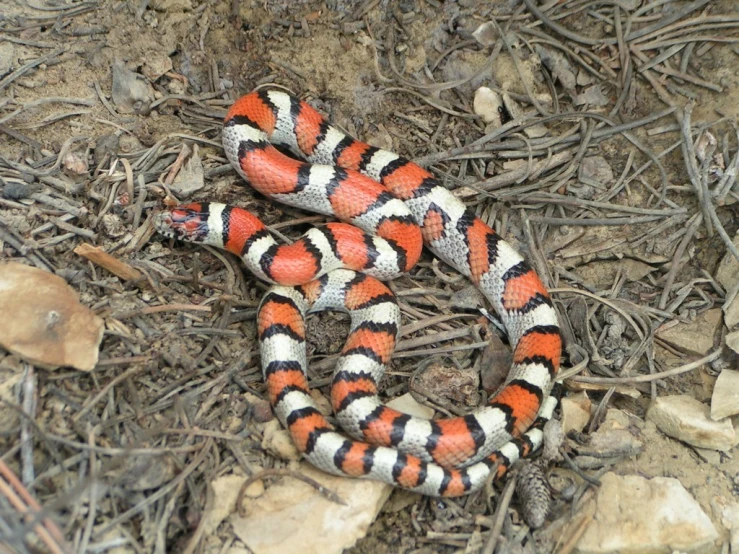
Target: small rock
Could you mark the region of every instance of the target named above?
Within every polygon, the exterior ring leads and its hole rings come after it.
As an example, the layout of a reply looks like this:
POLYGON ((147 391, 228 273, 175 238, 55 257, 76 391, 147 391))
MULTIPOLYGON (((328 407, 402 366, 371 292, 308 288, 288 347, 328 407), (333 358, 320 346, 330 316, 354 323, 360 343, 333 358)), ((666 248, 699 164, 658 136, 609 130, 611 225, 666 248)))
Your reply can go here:
POLYGON ((228 474, 219 477, 210 482, 216 502, 213 502, 211 509, 203 514, 204 520, 204 530, 207 535, 212 535, 216 530, 223 520, 236 511, 236 504, 239 492, 246 479, 243 475, 228 474))
POLYGON ((141 80, 137 74, 127 68, 123 62, 117 60, 112 67, 112 99, 117 108, 123 113, 145 113, 148 109, 151 99, 149 95, 149 89, 146 83, 141 80))
POLYGON ((588 443, 577 447, 578 455, 575 460, 578 466, 584 469, 595 469, 600 468, 611 462, 615 458, 621 458, 625 456, 635 456, 643 451, 644 443, 626 429, 610 428, 601 427, 598 431, 590 435, 588 443))
MULTIPOLYGON (((525 113, 522 107, 507 92, 502 95, 504 105, 513 120, 524 118, 525 113)), ((525 135, 530 138, 540 138, 546 136, 548 132, 547 128, 542 124, 536 123, 538 124, 528 125, 523 129, 525 135)))
POLYGON ((549 49, 537 44, 535 47, 535 51, 543 63, 551 72, 553 77, 559 80, 565 89, 571 90, 575 88, 577 80, 573 69, 567 58, 559 52, 553 49, 549 49))
POLYGON ((710 519, 703 511, 700 506, 677 479, 660 477, 648 479, 638 476, 618 476, 613 473, 608 473, 602 477, 595 502, 595 513, 589 518, 590 522, 575 548, 579 554, 645 554, 679 552, 699 553, 708 551, 719 537, 718 533, 710 519))
POLYGON ((727 334, 725 338, 725 342, 728 347, 732 349, 735 353, 739 353, 739 330, 727 334))
POLYGON ((152 82, 156 81, 166 73, 173 70, 173 66, 171 58, 161 51, 151 51, 146 54, 141 70, 144 76, 152 82))
POLYGON ((724 506, 721 512, 722 524, 730 531, 730 552, 733 554, 739 553, 739 502, 734 502, 725 506, 724 506))
POLYGON ((249 404, 252 416, 255 422, 264 423, 271 421, 273 418, 272 410, 269 402, 250 392, 245 392, 244 397, 249 404))
POLYGON ((661 431, 667 435, 697 447, 729 452, 736 443, 736 434, 730 420, 726 419, 719 422, 711 420, 709 416, 709 408, 693 398, 685 395, 658 397, 647 413, 647 419, 653 421, 661 431))
POLYGON ((412 416, 425 419, 432 419, 435 410, 416 401, 410 393, 406 393, 386 403, 386 406, 412 416))
POLYGON ((581 87, 589 85, 593 83, 593 76, 584 69, 579 69, 577 76, 576 84, 581 87))
POLYGON ((15 55, 15 47, 13 43, 5 41, 0 43, 0 78, 11 72, 16 62, 15 55))
POLYGON ((170 187, 173 193, 180 198, 184 198, 200 190, 205 186, 204 179, 204 172, 202 162, 198 152, 198 148, 195 144, 192 156, 188 159, 178 173, 170 187))
POLYGON ((353 545, 364 536, 393 489, 389 485, 375 481, 345 478, 329 475, 318 470, 306 463, 301 463, 299 472, 317 481, 344 501, 345 505, 331 502, 312 487, 300 481, 287 477, 273 482, 262 496, 245 504, 246 514, 244 518, 235 513, 229 519, 235 534, 255 554, 279 554, 298 551, 302 554, 340 554, 353 545))
POLYGON ((478 26, 476 30, 471 34, 481 46, 488 47, 494 45, 499 37, 498 33, 493 22, 487 22, 478 26))
POLYGON ((581 392, 579 395, 565 397, 561 399, 562 427, 565 434, 574 431, 578 432, 582 431, 589 421, 591 414, 592 403, 585 392, 581 392))
POLYGON ((716 334, 721 327, 722 319, 721 309, 715 308, 702 313, 689 323, 679 322, 671 327, 663 326, 657 330, 657 336, 672 346, 684 352, 691 353, 701 356, 707 355, 714 347, 716 334))
POLYGON ((285 460, 299 460, 301 456, 294 444, 288 431, 283 430, 277 418, 265 424, 263 438, 261 445, 263 448, 278 458, 285 460))
POLYGON ((473 104, 474 113, 480 116, 486 124, 494 123, 498 126, 502 125, 500 111, 503 105, 502 99, 498 93, 486 87, 479 87, 475 93, 473 104))
POLYGON ((83 371, 91 371, 97 363, 100 343, 103 337, 104 321, 80 303, 76 292, 61 278, 45 271, 18 263, 11 262, 0 264, 0 304, 6 317, 0 318, 0 345, 35 365, 49 369, 55 369, 61 366, 70 366, 83 371))
POLYGON ((729 303, 724 305, 722 308, 724 315, 724 323, 728 329, 733 329, 739 322, 739 295, 735 295, 729 303))
POLYGON ((65 156, 62 162, 63 168, 69 175, 84 175, 88 173, 89 168, 86 160, 85 160, 78 154, 74 152, 68 152, 65 156))
POLYGON ((115 134, 109 134, 98 137, 95 141, 95 147, 93 152, 95 163, 96 165, 102 163, 107 155, 110 159, 115 156, 117 152, 119 144, 119 136, 115 134))
MULTIPOLYGON (((715 276, 716 279, 726 291, 731 290, 736 286, 739 281, 739 261, 735 258, 731 252, 727 252, 721 261, 715 276)), ((739 233, 737 233, 733 239, 734 245, 739 248, 739 233)))
POLYGON ((734 370, 724 369, 719 375, 715 384, 711 401, 711 418, 716 421, 739 414, 739 371, 734 370))
POLYGON ((614 181, 614 175, 612 169, 606 159, 601 156, 591 156, 583 159, 580 165, 578 175, 579 180, 584 183, 589 184, 593 183, 597 186, 604 187, 614 181))
POLYGON ((573 99, 573 103, 577 106, 584 105, 588 105, 592 107, 602 107, 608 105, 611 100, 603 94, 600 84, 596 84, 586 89, 580 94, 576 95, 573 99))

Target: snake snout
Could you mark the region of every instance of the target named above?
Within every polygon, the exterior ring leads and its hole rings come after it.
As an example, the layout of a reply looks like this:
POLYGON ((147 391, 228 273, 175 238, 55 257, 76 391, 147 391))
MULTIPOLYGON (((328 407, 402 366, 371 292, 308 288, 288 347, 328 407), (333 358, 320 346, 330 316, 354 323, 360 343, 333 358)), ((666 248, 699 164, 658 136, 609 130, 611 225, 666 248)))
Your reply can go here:
POLYGON ((199 205, 189 205, 179 206, 159 212, 154 216, 153 223, 157 231, 167 237, 197 242, 201 242, 208 236, 208 213, 201 210, 199 205))

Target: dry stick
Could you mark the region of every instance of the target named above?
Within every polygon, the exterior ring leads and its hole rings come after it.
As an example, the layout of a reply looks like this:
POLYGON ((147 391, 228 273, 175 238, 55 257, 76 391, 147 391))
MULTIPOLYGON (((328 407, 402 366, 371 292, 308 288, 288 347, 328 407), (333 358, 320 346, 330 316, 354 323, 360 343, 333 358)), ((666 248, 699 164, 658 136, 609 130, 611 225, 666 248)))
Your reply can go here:
POLYGON ((102 529, 98 529, 95 534, 99 537, 104 536, 106 532, 113 528, 120 523, 129 519, 151 504, 163 497, 187 478, 204 460, 214 442, 211 438, 206 438, 204 442, 198 445, 192 445, 201 448, 194 460, 183 469, 184 470, 154 493, 141 502, 112 520, 105 525, 102 529))
POLYGON ((498 543, 505 519, 507 509, 510 504, 515 488, 517 477, 513 474, 507 481, 496 508, 492 527, 488 539, 480 554, 493 554, 498 543))
POLYGON ((649 383, 657 380, 682 374, 693 370, 717 360, 721 356, 723 349, 723 345, 706 356, 695 361, 662 372, 645 375, 641 375, 630 377, 615 377, 611 378, 582 376, 573 377, 572 380, 576 382, 609 386, 622 384, 627 385, 642 383, 649 383))
POLYGON ((682 257, 688 245, 694 236, 703 219, 703 214, 695 214, 689 223, 688 227, 683 238, 676 249, 670 269, 666 277, 665 283, 658 307, 662 310, 666 309, 668 297, 671 291, 678 270, 681 264, 682 257))
POLYGON ((577 43, 593 46, 611 45, 616 44, 616 38, 593 39, 579 35, 571 31, 559 24, 553 21, 540 10, 533 0, 522 0, 532 14, 547 27, 559 34, 577 43))
POLYGON ((109 254, 98 247, 86 243, 82 243, 74 249, 75 253, 106 269, 123 280, 137 280, 143 277, 142 273, 125 262, 109 254))
POLYGON ((66 48, 62 48, 54 51, 22 66, 10 74, 0 81, 0 92, 6 88, 16 79, 32 69, 58 56, 66 51, 66 48))
MULTIPOLYGON (((608 123, 611 127, 596 129, 591 137, 596 140, 609 137, 620 133, 642 150, 659 169, 662 179, 663 194, 669 183, 666 171, 659 158, 628 132, 633 129, 642 127, 672 113, 677 109, 673 104, 666 109, 642 119, 616 125, 608 118, 600 114, 588 112, 577 112, 556 114, 531 121, 519 120, 509 123, 464 147, 456 148, 422 157, 413 161, 420 165, 425 166, 445 160, 457 155, 481 151, 485 151, 488 147, 486 143, 495 139, 502 139, 531 125, 573 117, 589 117, 608 123)), ((579 143, 581 139, 580 133, 576 133, 561 140, 561 144, 579 143)), ((533 140, 533 145, 538 146, 533 140)))
POLYGON ((33 440, 32 425, 29 424, 29 420, 35 420, 37 405, 37 379, 33 365, 24 362, 25 372, 22 389, 22 407, 23 411, 27 417, 21 419, 21 444, 22 480, 25 486, 31 486, 35 478, 33 450, 33 440))
POLYGON ((72 421, 76 423, 98 402, 105 397, 112 388, 119 383, 138 373, 142 372, 146 367, 142 365, 137 366, 133 366, 123 373, 118 375, 108 383, 93 397, 88 399, 80 410, 72 417, 72 421))
POLYGON ((739 259, 739 252, 720 221, 713 205, 711 195, 705 178, 699 172, 696 162, 696 155, 692 138, 691 125, 692 104, 688 104, 684 110, 681 126, 683 137, 682 151, 689 177, 695 189, 702 208, 704 219, 709 236, 712 236, 713 224, 727 248, 738 261, 739 259))
MULTIPOLYGON (((25 513, 32 511, 37 513, 42 511, 42 507, 17 478, 0 457, 0 491, 13 503, 16 510, 25 513)), ((48 518, 43 518, 43 527, 37 524, 35 530, 52 553, 57 554, 68 554, 72 552, 70 547, 66 543, 62 533, 53 521, 48 518)))

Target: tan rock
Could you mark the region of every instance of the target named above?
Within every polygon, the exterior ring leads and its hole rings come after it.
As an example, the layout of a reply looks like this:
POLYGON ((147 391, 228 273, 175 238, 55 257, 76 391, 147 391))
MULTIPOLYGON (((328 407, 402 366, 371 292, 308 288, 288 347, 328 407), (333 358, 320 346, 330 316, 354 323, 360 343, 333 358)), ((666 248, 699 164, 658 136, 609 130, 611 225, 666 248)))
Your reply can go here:
POLYGON ((416 401, 410 393, 407 393, 399 397, 395 398, 386 404, 389 407, 409 415, 426 419, 432 419, 435 410, 416 401))
POLYGON ((299 460, 301 456, 294 444, 288 431, 284 430, 278 420, 274 419, 266 423, 264 428, 263 439, 260 446, 278 458, 285 460, 299 460))
POLYGON ((736 444, 736 434, 730 420, 714 421, 709 417, 710 408, 690 396, 682 395, 658 397, 647 413, 647 419, 654 422, 660 430, 667 435, 697 447, 717 450, 727 452, 736 444))
POLYGON ((575 551, 579 554, 647 554, 679 552, 701 554, 717 551, 713 543, 720 537, 710 519, 702 510, 700 506, 677 479, 658 477, 648 479, 638 476, 619 476, 613 473, 608 473, 602 477, 595 502, 595 512, 590 523, 577 544, 575 551))
POLYGON ((733 329, 739 322, 739 295, 735 295, 729 303, 724 305, 722 309, 724 313, 724 318, 725 324, 728 329, 733 329))
POLYGON ((724 369, 719 375, 715 384, 711 400, 711 418, 716 421, 739 414, 739 371, 734 370, 724 369))
POLYGON ((214 497, 217 501, 213 502, 212 508, 203 514, 205 521, 203 522, 205 535, 212 535, 221 523, 230 515, 236 511, 236 504, 239 492, 247 478, 241 475, 229 474, 218 477, 210 483, 213 491, 214 497))
POLYGON ((237 514, 233 514, 230 519, 234 532, 254 554, 280 554, 292 552, 303 554, 339 554, 365 536, 366 532, 392 491, 389 485, 375 481, 352 479, 328 475, 303 462, 300 466, 301 473, 317 481, 340 497, 347 505, 332 502, 317 492, 313 487, 295 479, 284 478, 270 485, 263 496, 246 504, 246 517, 242 518, 237 514))
POLYGON ((722 313, 720 308, 714 308, 706 311, 697 316, 694 320, 688 323, 679 322, 675 325, 663 327, 657 331, 657 336, 674 347, 684 352, 704 356, 713 350, 717 333, 721 326, 722 320, 722 313))
POLYGON ((577 395, 566 397, 561 399, 562 427, 565 434, 574 431, 581 432, 590 420, 592 403, 585 392, 582 392, 577 395))
MULTIPOLYGON (((717 280, 726 291, 731 290, 737 283, 739 279, 739 263, 731 252, 727 252, 721 262, 715 276, 717 280)), ((734 245, 739 247, 739 233, 737 233, 733 240, 734 245)))

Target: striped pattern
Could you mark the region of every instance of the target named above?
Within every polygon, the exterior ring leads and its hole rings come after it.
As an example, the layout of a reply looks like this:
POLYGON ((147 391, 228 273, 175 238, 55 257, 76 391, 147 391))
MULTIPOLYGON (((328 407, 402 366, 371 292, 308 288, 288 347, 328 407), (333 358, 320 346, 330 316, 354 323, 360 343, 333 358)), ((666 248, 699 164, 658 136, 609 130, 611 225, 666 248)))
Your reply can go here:
POLYGON ((191 204, 163 212, 156 217, 156 227, 166 235, 223 248, 241 256, 248 268, 261 279, 282 285, 271 289, 261 305, 258 317, 263 372, 273 407, 306 458, 327 472, 381 480, 430 495, 457 496, 479 488, 492 471, 501 476, 512 462, 535 449, 542 441, 540 425, 550 418, 556 403, 549 394, 560 362, 561 340, 556 315, 545 287, 521 256, 422 168, 397 155, 352 139, 330 125, 310 105, 280 91, 261 91, 242 97, 228 111, 222 136, 226 154, 236 169, 255 189, 278 201, 335 217, 343 222, 310 231, 292 245, 278 245, 257 218, 242 209, 214 203, 191 204), (393 352, 400 324, 399 312, 392 293, 376 279, 390 279, 414 266, 420 256, 422 242, 443 260, 471 279, 490 300, 506 327, 514 352, 513 366, 505 383, 484 407, 465 417, 431 421, 408 416, 386 407, 378 400, 377 385, 393 352), (345 309, 353 318, 350 334, 334 373, 331 400, 339 424, 351 439, 337 433, 313 403, 307 389, 304 316, 308 310, 345 309), (308 161, 297 161, 274 148, 279 145, 308 161))

